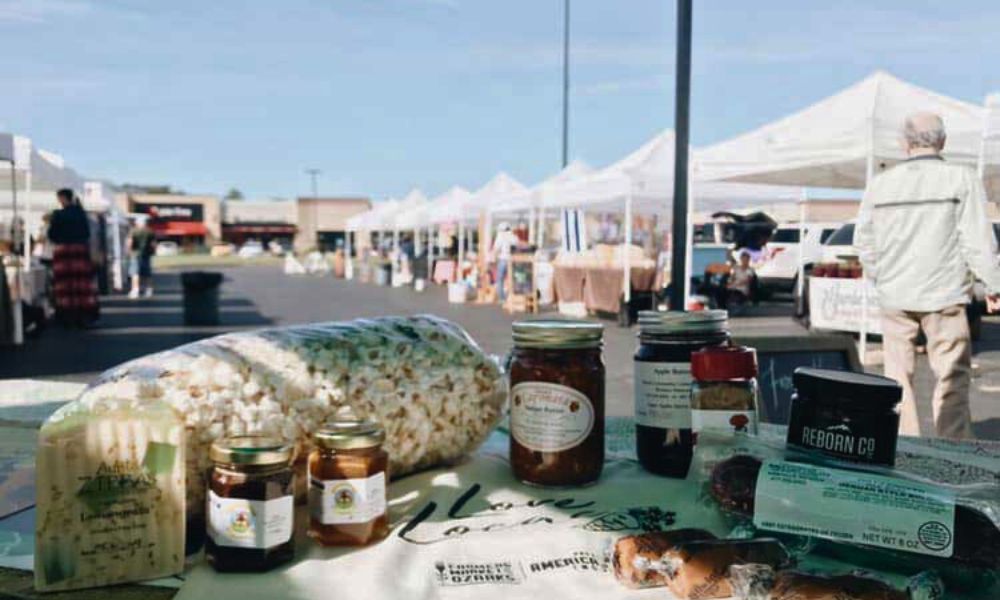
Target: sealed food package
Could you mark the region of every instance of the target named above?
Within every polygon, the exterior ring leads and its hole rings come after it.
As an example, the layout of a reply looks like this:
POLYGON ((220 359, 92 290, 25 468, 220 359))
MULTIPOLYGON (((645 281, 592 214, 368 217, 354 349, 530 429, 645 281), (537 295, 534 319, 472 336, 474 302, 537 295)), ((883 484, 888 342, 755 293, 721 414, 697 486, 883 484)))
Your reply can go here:
POLYGON ((185 546, 184 426, 173 409, 160 402, 150 401, 141 407, 104 405, 89 414, 77 413, 46 423, 40 430, 37 457, 35 588, 42 591, 75 589, 162 577, 182 572, 185 546))
POLYGON ((937 577, 929 573, 923 573, 911 579, 906 589, 899 589, 884 581, 863 573, 833 574, 817 574, 794 570, 775 571, 772 567, 766 565, 751 564, 747 565, 734 565, 730 570, 730 579, 733 583, 733 596, 739 600, 940 600, 944 598, 944 589, 937 577))
POLYGON ((772 539, 756 539, 752 540, 706 540, 681 543, 666 551, 661 558, 658 567, 664 573, 668 588, 678 598, 685 600, 703 600, 732 597, 733 585, 730 579, 730 568, 736 565, 764 565, 777 569, 791 566, 794 560, 781 543, 772 539))
POLYGON ((818 549, 867 566, 911 574, 928 568, 939 569, 949 584, 960 588, 995 585, 1000 564, 1000 488, 991 484, 956 486, 931 482, 889 469, 840 462, 818 454, 775 448, 755 438, 732 440, 712 436, 700 442, 691 476, 703 480, 707 497, 723 511, 763 532, 819 540, 818 549))
POLYGON ((433 316, 414 316, 297 326, 226 334, 132 361, 105 373, 75 401, 51 417, 56 421, 75 414, 79 419, 119 406, 140 409, 162 400, 182 417, 187 431, 187 509, 190 517, 203 515, 205 492, 204 476, 210 467, 209 449, 214 440, 229 436, 264 435, 292 442, 300 462, 312 445, 309 436, 341 409, 349 406, 358 417, 378 421, 385 429, 391 471, 395 476, 458 460, 482 443, 500 418, 505 401, 505 386, 496 360, 485 354, 459 326, 433 316))
POLYGON ((612 553, 611 563, 616 577, 620 583, 631 588, 642 588, 666 586, 665 574, 653 567, 658 564, 665 552, 684 542, 699 540, 712 540, 716 537, 709 532, 701 529, 679 529, 675 530, 652 532, 622 537, 616 541, 612 553))

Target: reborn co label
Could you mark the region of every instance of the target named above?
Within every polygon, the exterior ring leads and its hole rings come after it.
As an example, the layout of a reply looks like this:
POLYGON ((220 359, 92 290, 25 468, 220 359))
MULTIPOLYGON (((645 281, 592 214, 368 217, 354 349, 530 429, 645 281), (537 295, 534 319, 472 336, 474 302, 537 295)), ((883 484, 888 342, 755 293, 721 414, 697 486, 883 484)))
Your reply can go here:
POLYGON ((511 434, 518 443, 531 450, 542 452, 558 452, 567 450, 580 444, 588 437, 594 427, 594 409, 588 397, 576 389, 557 384, 538 382, 528 382, 515 385, 511 391, 511 434))

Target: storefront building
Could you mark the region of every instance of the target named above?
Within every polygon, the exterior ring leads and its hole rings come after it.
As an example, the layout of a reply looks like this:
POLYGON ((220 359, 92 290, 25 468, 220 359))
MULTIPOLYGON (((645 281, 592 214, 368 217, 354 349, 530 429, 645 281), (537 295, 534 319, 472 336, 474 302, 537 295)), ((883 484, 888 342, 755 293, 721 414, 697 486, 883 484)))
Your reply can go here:
POLYGON ((150 228, 156 233, 158 239, 174 241, 184 248, 193 248, 209 246, 222 239, 221 203, 219 197, 209 195, 153 194, 128 193, 119 196, 119 203, 126 212, 148 215, 150 228))
POLYGON ((347 220, 352 216, 368 211, 371 207, 371 200, 363 197, 329 197, 313 198, 299 198, 297 202, 297 219, 298 231, 295 238, 295 249, 300 252, 315 249, 330 251, 343 247, 347 220))
POLYGON ((265 200, 261 201, 239 200, 226 200, 223 206, 222 240, 240 247, 249 240, 258 241, 266 247, 273 241, 285 248, 292 248, 297 230, 296 221, 298 215, 296 201, 286 200, 265 200))

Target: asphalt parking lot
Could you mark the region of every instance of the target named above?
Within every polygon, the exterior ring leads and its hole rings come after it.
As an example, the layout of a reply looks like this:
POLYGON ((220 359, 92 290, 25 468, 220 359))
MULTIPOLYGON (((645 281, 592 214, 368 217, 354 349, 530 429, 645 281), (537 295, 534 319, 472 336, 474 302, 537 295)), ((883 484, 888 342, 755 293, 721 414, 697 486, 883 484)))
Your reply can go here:
MULTIPOLYGON (((392 289, 326 277, 286 276, 275 266, 246 266, 222 269, 226 277, 221 298, 221 325, 217 327, 188 327, 183 324, 181 287, 177 271, 161 272, 156 277, 156 294, 150 299, 131 300, 119 295, 102 298, 102 317, 98 327, 85 331, 50 328, 20 349, 0 348, 0 378, 51 378, 84 381, 125 360, 226 331, 395 314, 432 313, 462 324, 486 351, 502 357, 510 348, 510 324, 520 316, 507 314, 494 305, 448 304, 444 288, 432 287, 420 294, 408 288, 392 289)), ((973 386, 972 405, 977 436, 988 439, 1000 439, 1000 320, 989 318, 984 325, 983 339, 976 345, 976 375, 973 386)), ((636 346, 635 329, 624 329, 609 320, 605 322, 605 359, 608 376, 608 414, 626 416, 632 414, 632 356, 636 346)), ((790 318, 791 304, 777 302, 762 304, 731 324, 735 334, 776 336, 801 334, 805 331, 790 318)), ((921 360, 919 375, 923 392, 924 422, 928 420, 931 374, 925 358, 921 360)))

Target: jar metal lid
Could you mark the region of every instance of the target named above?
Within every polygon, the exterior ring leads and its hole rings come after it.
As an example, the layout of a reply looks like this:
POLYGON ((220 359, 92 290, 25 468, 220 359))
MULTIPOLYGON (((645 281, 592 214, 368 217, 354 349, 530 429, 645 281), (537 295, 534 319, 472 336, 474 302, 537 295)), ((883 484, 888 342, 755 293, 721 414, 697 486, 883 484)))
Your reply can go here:
POLYGON ((884 408, 891 409, 902 399, 902 388, 895 380, 882 376, 846 371, 801 367, 795 370, 793 376, 793 384, 799 396, 821 402, 826 401, 839 403, 846 402, 853 404, 864 410, 880 405, 884 408))
POLYGON ((279 438, 264 436, 236 436, 217 440, 211 444, 209 455, 210 459, 216 463, 240 466, 266 466, 290 463, 293 453, 293 446, 279 438))
POLYGON ((724 310, 712 310, 683 312, 677 311, 663 312, 651 311, 640 311, 638 315, 638 323, 642 333, 665 334, 711 333, 725 331, 728 323, 728 312, 724 310))
POLYGON ((597 348, 601 346, 603 334, 603 325, 599 323, 581 320, 559 319, 534 319, 515 322, 512 327, 514 344, 518 347, 527 348, 559 349, 590 348, 597 348))
POLYGON ((339 420, 326 423, 317 431, 313 434, 313 438, 318 445, 326 449, 337 450, 364 449, 381 446, 385 439, 385 432, 382 426, 371 420, 339 420))

